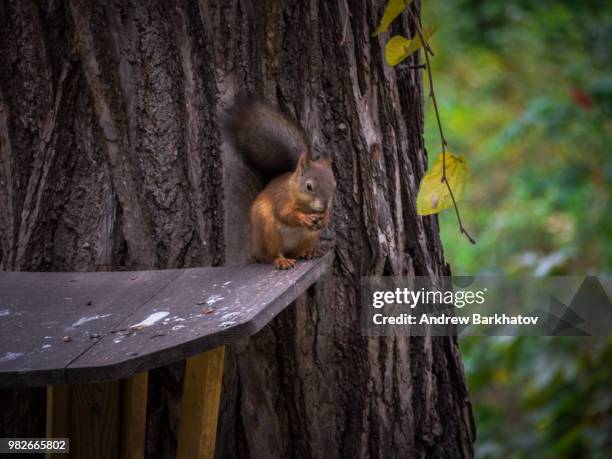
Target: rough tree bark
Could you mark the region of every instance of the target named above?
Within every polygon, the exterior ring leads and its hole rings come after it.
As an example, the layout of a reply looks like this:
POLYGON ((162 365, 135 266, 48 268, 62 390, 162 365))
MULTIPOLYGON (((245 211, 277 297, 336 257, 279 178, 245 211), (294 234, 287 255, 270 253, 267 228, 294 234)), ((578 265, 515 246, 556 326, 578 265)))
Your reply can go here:
MULTIPOLYGON (((338 186, 332 230, 335 255, 334 272, 248 342, 232 347, 227 357, 217 455, 230 458, 323 457, 471 457, 475 432, 456 340, 449 338, 363 338, 359 326, 359 278, 363 275, 447 275, 435 217, 421 218, 415 212, 417 184, 425 169, 422 82, 418 71, 396 71, 384 65, 384 39, 371 37, 386 0, 179 0, 175 2, 136 0, 0 0, 0 270, 93 270, 168 268, 245 262, 246 210, 259 184, 220 137, 219 116, 235 94, 247 88, 278 104, 298 118, 311 134, 315 151, 331 152, 338 186)), ((151 372, 147 450, 149 457, 171 456, 176 446, 177 404, 181 389, 181 364, 151 372)), ((43 436, 43 390, 3 391, 0 427, 3 435, 43 436)), ((406 34, 412 34, 405 18, 393 27, 406 34)))

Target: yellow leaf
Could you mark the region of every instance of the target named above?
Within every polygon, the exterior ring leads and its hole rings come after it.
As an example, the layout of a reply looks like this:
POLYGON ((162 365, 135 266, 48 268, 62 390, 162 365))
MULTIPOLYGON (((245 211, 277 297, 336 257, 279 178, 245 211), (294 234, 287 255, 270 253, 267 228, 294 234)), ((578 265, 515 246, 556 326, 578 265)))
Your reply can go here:
MULTIPOLYGON (((385 49, 385 57, 387 62, 390 66, 394 66, 398 64, 423 46, 420 38, 417 34, 412 40, 399 35, 395 35, 387 43, 385 49)), ((426 43, 428 42, 430 37, 434 34, 438 27, 430 27, 423 29, 422 33, 426 43)))
MULTIPOLYGON (((452 200, 446 184, 442 182, 443 166, 442 154, 440 154, 434 164, 421 181, 417 198, 417 214, 422 215, 428 215, 437 213, 453 206, 452 200)), ((446 176, 456 201, 459 201, 463 192, 468 172, 467 162, 463 156, 458 156, 446 151, 446 176)))
POLYGON ((396 35, 391 38, 386 44, 385 49, 385 56, 387 63, 391 66, 395 66, 407 57, 407 55, 405 52, 406 48, 410 45, 411 41, 400 35, 396 35))
POLYGON ((376 31, 371 35, 376 36, 383 32, 387 31, 390 24, 394 19, 402 13, 407 6, 411 4, 413 0, 389 0, 386 6, 380 23, 376 31))

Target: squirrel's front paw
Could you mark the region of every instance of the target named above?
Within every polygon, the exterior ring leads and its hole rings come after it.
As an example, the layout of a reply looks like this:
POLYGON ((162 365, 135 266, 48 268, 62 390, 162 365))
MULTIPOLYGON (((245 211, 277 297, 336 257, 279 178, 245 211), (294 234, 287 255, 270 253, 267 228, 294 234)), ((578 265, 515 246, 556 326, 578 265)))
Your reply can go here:
POLYGON ((320 229, 319 224, 321 217, 319 214, 312 213, 308 214, 304 213, 300 217, 300 223, 304 226, 310 229, 315 230, 320 229))
POLYGON ((311 229, 316 230, 320 230, 327 226, 328 222, 328 220, 325 215, 326 214, 310 214, 315 216, 313 224, 311 228, 311 229))

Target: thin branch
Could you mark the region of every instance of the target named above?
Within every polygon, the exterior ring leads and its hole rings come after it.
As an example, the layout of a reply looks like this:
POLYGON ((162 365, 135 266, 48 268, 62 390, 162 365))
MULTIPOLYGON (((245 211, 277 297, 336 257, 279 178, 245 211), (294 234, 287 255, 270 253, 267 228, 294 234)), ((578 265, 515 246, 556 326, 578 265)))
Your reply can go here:
POLYGON ((412 65, 401 63, 396 66, 396 69, 405 70, 412 70, 425 69, 427 65, 423 64, 412 65))
POLYGON ((467 231, 463 225, 458 207, 449 182, 446 175, 446 152, 447 142, 444 135, 435 94, 429 54, 434 55, 434 54, 424 37, 420 20, 414 13, 411 8, 407 8, 415 26, 417 33, 425 51, 426 66, 430 89, 429 96, 432 100, 438 126, 442 148, 443 170, 441 181, 446 185, 452 200, 461 234, 462 232, 472 244, 476 243, 467 231))

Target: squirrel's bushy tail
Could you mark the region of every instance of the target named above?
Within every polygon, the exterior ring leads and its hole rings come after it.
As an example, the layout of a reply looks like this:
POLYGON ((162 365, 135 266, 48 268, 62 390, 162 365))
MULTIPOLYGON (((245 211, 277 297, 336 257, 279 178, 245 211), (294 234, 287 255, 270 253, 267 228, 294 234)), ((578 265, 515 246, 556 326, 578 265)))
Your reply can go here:
POLYGON ((247 164, 270 179, 285 172, 295 170, 300 155, 308 151, 308 146, 304 132, 296 122, 278 109, 266 103, 251 96, 243 96, 238 98, 232 107, 227 111, 223 124, 224 135, 244 159, 247 164))

